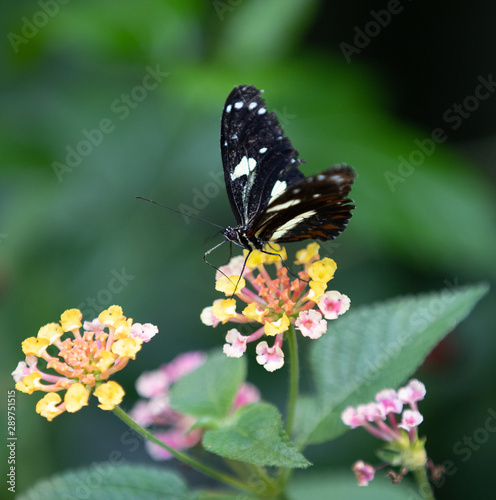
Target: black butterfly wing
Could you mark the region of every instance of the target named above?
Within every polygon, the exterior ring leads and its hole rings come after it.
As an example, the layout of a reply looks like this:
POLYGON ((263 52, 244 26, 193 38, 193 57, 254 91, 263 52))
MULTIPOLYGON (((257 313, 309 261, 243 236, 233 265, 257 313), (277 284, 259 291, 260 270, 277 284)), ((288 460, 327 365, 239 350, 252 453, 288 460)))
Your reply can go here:
POLYGON ((249 227, 258 216, 276 196, 300 182, 305 176, 297 169, 300 162, 297 152, 285 135, 274 112, 268 113, 264 99, 260 97, 261 92, 251 85, 235 87, 226 100, 221 123, 221 150, 225 182, 229 200, 239 227, 249 227))
POLYGON ((263 241, 269 241, 283 243, 297 241, 310 238, 326 241, 336 238, 345 228, 352 215, 350 211, 355 208, 351 199, 347 198, 356 175, 354 170, 350 167, 345 165, 338 165, 314 176, 307 177, 292 187, 286 190, 273 200, 259 216, 256 223, 247 233, 248 238, 257 238, 263 241))

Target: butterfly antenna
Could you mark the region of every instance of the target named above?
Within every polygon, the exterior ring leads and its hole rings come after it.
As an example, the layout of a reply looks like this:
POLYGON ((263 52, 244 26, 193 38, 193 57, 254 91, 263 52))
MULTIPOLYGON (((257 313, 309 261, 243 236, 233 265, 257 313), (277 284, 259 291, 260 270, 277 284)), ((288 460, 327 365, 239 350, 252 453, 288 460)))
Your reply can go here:
MULTIPOLYGON (((233 298, 245 269, 247 260, 251 252, 251 250, 245 259, 242 268, 241 273, 236 284, 219 268, 210 263, 207 259, 206 256, 229 240, 224 240, 222 242, 205 252, 203 259, 205 263, 219 272, 229 280, 235 286, 233 294, 232 293, 231 298, 233 298)), ((230 240, 230 256, 232 256, 232 243, 230 240)))
POLYGON ((232 295, 231 298, 233 297, 237 289, 246 267, 247 261, 252 252, 250 249, 243 263, 243 265, 234 290, 232 295))
MULTIPOLYGON (((195 220, 203 222, 211 225, 221 229, 225 229, 223 227, 212 222, 201 218, 190 215, 180 211, 180 210, 175 209, 162 204, 156 201, 139 196, 137 196, 136 199, 140 199, 158 205, 171 211, 177 213, 195 220)), ((218 247, 213 247, 216 248, 218 247)), ((208 253, 211 251, 207 252, 208 253)))

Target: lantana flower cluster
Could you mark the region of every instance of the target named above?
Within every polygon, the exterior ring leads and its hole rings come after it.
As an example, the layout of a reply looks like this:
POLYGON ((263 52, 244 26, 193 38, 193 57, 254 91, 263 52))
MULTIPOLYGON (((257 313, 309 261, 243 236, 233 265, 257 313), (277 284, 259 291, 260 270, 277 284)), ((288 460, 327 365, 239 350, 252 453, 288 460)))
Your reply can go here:
MULTIPOLYGON (((199 351, 191 351, 179 355, 169 363, 161 365, 157 370, 145 372, 137 379, 136 388, 139 395, 145 399, 140 399, 129 413, 135 421, 143 427, 152 427, 154 435, 161 441, 176 450, 183 450, 193 447, 201 441, 203 434, 203 429, 193 426, 196 422, 193 417, 179 413, 170 406, 170 390, 177 381, 203 364, 207 358, 206 353, 199 351)), ((232 411, 240 407, 260 400, 260 394, 257 388, 252 384, 245 382, 240 388, 233 404, 232 411)), ((163 448, 147 440, 145 445, 150 456, 156 460, 164 460, 172 457, 170 453, 163 448)))
POLYGON ((303 266, 303 270, 298 273, 298 278, 290 279, 287 268, 283 263, 287 258, 285 248, 273 245, 266 249, 272 254, 253 250, 245 264, 246 255, 235 257, 226 265, 220 268, 216 276, 216 289, 226 295, 226 299, 219 299, 202 311, 201 318, 204 324, 214 327, 221 323, 258 323, 256 330, 250 336, 243 335, 235 327, 227 332, 224 353, 230 357, 241 357, 246 350, 248 343, 257 341, 264 336, 275 338, 271 346, 265 339, 256 345, 257 362, 270 372, 281 368, 284 364, 284 354, 282 348, 284 336, 292 324, 303 336, 313 339, 319 339, 327 330, 327 320, 335 319, 349 309, 351 299, 337 291, 327 291, 328 282, 333 279, 337 266, 334 260, 329 258, 320 259, 319 252, 320 246, 316 243, 312 243, 296 254, 295 265, 303 266), (272 278, 267 269, 272 264, 276 269, 276 279, 272 278), (235 297, 246 304, 240 312, 235 297))
POLYGON ((375 437, 379 438, 387 443, 377 454, 383 461, 382 465, 375 467, 360 460, 355 463, 352 468, 357 478, 359 486, 366 486, 374 478, 376 471, 387 466, 400 467, 400 474, 392 472, 388 474, 395 482, 399 481, 408 471, 412 471, 433 465, 427 458, 425 447, 425 439, 418 439, 418 427, 423 420, 422 414, 418 411, 417 402, 424 399, 426 392, 424 384, 418 380, 412 379, 408 384, 397 391, 390 389, 385 389, 377 393, 374 402, 346 408, 342 413, 341 418, 344 423, 352 428, 362 427, 375 437), (403 407, 409 405, 407 409, 403 407))
POLYGON ((22 342, 22 349, 27 358, 19 363, 12 374, 16 384, 16 389, 29 394, 40 391, 48 393, 36 404, 36 412, 50 421, 65 411, 72 413, 77 411, 88 404, 89 395, 93 392, 100 402, 99 407, 104 410, 111 410, 122 401, 125 392, 120 385, 114 381, 106 381, 110 376, 124 368, 130 359, 134 359, 144 342, 148 342, 158 331, 156 325, 133 323, 133 319, 124 317, 121 307, 114 305, 103 311, 95 320, 82 322, 82 313, 77 309, 66 310, 61 316, 59 323, 51 323, 41 327, 36 337, 30 337, 22 342), (66 391, 63 398, 58 393, 66 391))

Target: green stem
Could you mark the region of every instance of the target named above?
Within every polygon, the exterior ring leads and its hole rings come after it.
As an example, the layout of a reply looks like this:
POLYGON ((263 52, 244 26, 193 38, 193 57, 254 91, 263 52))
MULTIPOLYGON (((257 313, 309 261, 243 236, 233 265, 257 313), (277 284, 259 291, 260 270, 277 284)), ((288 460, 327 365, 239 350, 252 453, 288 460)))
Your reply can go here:
MULTIPOLYGON (((297 402, 299 391, 299 362, 297 336, 293 325, 290 325, 288 333, 289 355, 289 367, 290 371, 289 378, 289 389, 286 420, 286 432, 291 439, 293 433, 297 402)), ((285 485, 289 480, 293 472, 293 469, 285 469, 281 468, 279 471, 278 483, 282 493, 285 485)))
POLYGON ((253 488, 222 472, 208 466, 184 453, 170 447, 154 436, 151 432, 137 424, 131 417, 118 406, 116 406, 113 411, 116 416, 118 417, 136 432, 148 440, 165 449, 173 456, 182 462, 210 477, 240 490, 252 493, 254 492, 253 488))
POLYGON ((289 391, 287 408, 286 431, 290 438, 293 432, 299 388, 299 369, 298 346, 296 332, 293 325, 290 325, 288 333, 289 341, 289 367, 290 371, 289 380, 289 391))
POLYGON ((435 500, 435 498, 430 484, 427 476, 427 472, 425 467, 414 471, 413 472, 416 481, 421 495, 424 500, 435 500))

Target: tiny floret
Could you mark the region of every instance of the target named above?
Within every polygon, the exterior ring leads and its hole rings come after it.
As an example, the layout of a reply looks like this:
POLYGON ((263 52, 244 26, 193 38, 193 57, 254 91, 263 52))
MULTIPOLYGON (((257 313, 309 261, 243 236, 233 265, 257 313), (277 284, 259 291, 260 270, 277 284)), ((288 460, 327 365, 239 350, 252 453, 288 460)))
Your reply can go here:
POLYGON ((114 322, 120 320, 123 316, 123 311, 121 307, 115 305, 110 307, 99 315, 98 320, 101 323, 105 325, 112 326, 114 325, 114 322))
POLYGON ((318 302, 318 306, 326 319, 331 320, 337 319, 338 316, 344 313, 349 310, 350 304, 350 299, 346 295, 342 294, 337 291, 330 291, 325 293, 320 297, 318 302))
POLYGON ((274 336, 278 334, 283 333, 288 330, 290 324, 290 320, 285 313, 282 317, 274 321, 265 323, 264 329, 264 333, 269 336, 274 336))
POLYGON ((232 329, 227 332, 226 339, 226 344, 224 344, 223 351, 228 357, 233 357, 237 358, 241 357, 246 350, 246 344, 248 337, 244 336, 236 329, 232 329))
POLYGON ((48 340, 50 344, 56 343, 64 333, 63 328, 57 323, 50 323, 40 328, 37 337, 39 338, 43 338, 48 340))
POLYGON ((215 290, 225 293, 226 296, 231 296, 237 292, 239 293, 245 286, 245 279, 235 275, 228 276, 223 276, 217 280, 215 290))
POLYGON ((71 413, 73 413, 79 410, 84 406, 88 405, 88 401, 90 393, 90 391, 86 389, 84 385, 80 383, 75 383, 70 386, 67 391, 64 399, 66 406, 66 410, 71 413))
POLYGON ((213 311, 213 306, 209 306, 204 308, 200 316, 201 322, 207 326, 213 326, 213 327, 217 326, 220 322, 218 318, 214 316, 213 311))
POLYGON ((398 390, 398 396, 400 400, 413 406, 419 401, 423 400, 426 393, 426 389, 424 384, 416 379, 413 379, 404 387, 398 390))
POLYGON ((313 309, 310 310, 302 311, 299 315, 295 322, 295 327, 300 330, 303 336, 308 337, 313 339, 317 339, 321 337, 327 330, 327 321, 323 319, 321 314, 317 311, 313 309))
POLYGON ((62 330, 66 333, 75 329, 79 329, 82 325, 81 321, 82 317, 82 312, 78 309, 71 309, 66 311, 61 315, 61 319, 60 321, 62 330))
POLYGON ((49 344, 50 346, 50 342, 47 338, 42 338, 30 337, 22 342, 22 350, 26 356, 41 356, 45 351, 49 344))
POLYGON ((355 463, 352 468, 353 472, 354 472, 358 482, 358 486, 368 486, 369 482, 373 480, 375 475, 375 471, 374 467, 360 460, 355 463))
POLYGON ((315 281, 320 281, 326 283, 332 279, 337 268, 337 266, 334 260, 327 257, 323 259, 313 263, 309 266, 308 273, 311 279, 315 281))
POLYGON ((272 347, 268 346, 267 342, 263 341, 257 345, 256 350, 257 355, 256 359, 259 364, 264 366, 265 369, 270 372, 274 371, 280 368, 284 365, 284 353, 277 344, 272 347))
POLYGON ((52 421, 53 419, 64 411, 61 407, 60 403, 62 402, 60 395, 56 393, 48 393, 37 403, 36 408, 36 412, 47 419, 48 421, 52 421))
POLYGON ((114 381, 110 381, 100 385, 95 389, 94 394, 98 398, 100 402, 99 407, 104 410, 112 410, 116 405, 120 404, 122 400, 124 395, 124 391, 120 385, 114 381))
POLYGON ((418 411, 410 410, 405 410, 402 415, 402 420, 398 427, 403 429, 409 432, 410 431, 418 426, 423 421, 423 417, 418 411))
POLYGON ((377 393, 375 400, 380 403, 386 415, 391 412, 396 413, 401 413, 403 406, 403 402, 399 398, 396 392, 392 389, 386 389, 377 393))
POLYGON ((235 299, 224 299, 226 300, 216 301, 212 307, 212 314, 217 318, 223 323, 226 323, 229 319, 237 317, 236 310, 236 303, 235 299))

